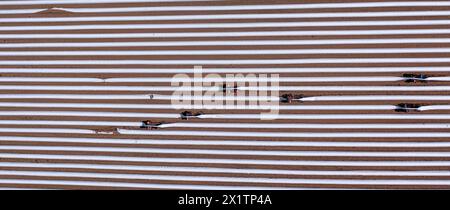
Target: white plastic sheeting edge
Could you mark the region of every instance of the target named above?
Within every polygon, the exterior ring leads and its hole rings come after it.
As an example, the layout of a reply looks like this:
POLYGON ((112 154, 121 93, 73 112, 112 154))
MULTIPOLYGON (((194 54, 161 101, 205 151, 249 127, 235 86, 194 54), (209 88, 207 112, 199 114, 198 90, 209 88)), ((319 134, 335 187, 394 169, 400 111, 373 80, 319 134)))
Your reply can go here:
MULTIPOLYGON (((225 19, 272 19, 279 18, 277 19, 286 18, 323 18, 356 17, 404 17, 417 16, 421 17, 426 16, 450 16, 450 11, 397 11, 393 12, 358 12, 338 13, 340 12, 332 13, 289 13, 267 14, 225 14, 203 15, 191 15, 147 16, 107 16, 85 17, 45 17, 23 18, 0 18, 0 22, 8 23, 15 22, 25 22, 29 23, 44 22, 77 22, 81 21, 85 22, 98 21, 140 21, 163 20, 202 20, 225 19)), ((3 2, 0 2, 1 6, 3 2)))
MULTIPOLYGON (((381 49, 375 48, 356 48, 354 49, 286 49, 256 50, 258 49, 250 50, 150 50, 128 50, 116 51, 112 50, 106 51, 98 50, 100 51, 4 51, 0 51, 0 56, 85 56, 100 55, 98 56, 117 55, 252 55, 271 54, 269 55, 278 54, 350 54, 354 53, 361 54, 378 54, 380 53, 385 54, 408 53, 450 53, 450 48, 385 48, 381 49)), ((63 42, 59 47, 64 46, 63 42)), ((43 43, 41 47, 47 44, 43 43)), ((93 42, 91 47, 95 45, 93 42)), ((116 43, 112 43, 113 46, 116 43)), ((8 46, 6 45, 2 47, 8 46)))
MULTIPOLYGON (((323 68, 320 67, 316 68, 203 68, 202 73, 315 73, 319 72, 328 73, 336 73, 359 72, 403 72, 450 72, 450 67, 436 67, 431 67, 353 67, 341 68, 343 67, 323 68)), ((0 68, 0 73, 56 73, 60 74, 87 73, 106 73, 110 74, 121 73, 144 73, 148 74, 169 73, 193 73, 196 71, 192 68, 181 68, 177 69, 169 68, 162 69, 148 68, 94 68, 64 68, 66 69, 56 68, 0 68)))
MULTIPOLYGON (((262 32, 254 31, 230 32, 195 32, 151 33, 107 33, 73 34, 53 34, 49 33, 43 34, 14 34, 10 33, 6 34, 0 34, 0 38, 5 39, 26 39, 47 38, 51 39, 56 38, 66 38, 70 39, 81 38, 147 38, 170 37, 237 37, 260 36, 306 36, 341 35, 392 35, 415 34, 417 35, 422 34, 446 34, 450 33, 450 29, 403 29, 401 30, 394 29, 390 30, 349 30, 301 31, 266 31, 262 32)), ((402 42, 403 39, 398 39, 398 42, 402 42)), ((315 43, 314 39, 309 41, 315 43)))
POLYGON ((59 163, 31 163, 9 162, 0 162, 0 167, 20 167, 43 168, 63 168, 78 169, 121 170, 157 171, 180 172, 196 172, 219 173, 234 173, 257 174, 301 175, 334 175, 343 176, 348 175, 371 176, 449 176, 450 172, 446 171, 355 171, 317 171, 295 170, 269 169, 247 169, 228 168, 206 167, 184 167, 162 166, 146 166, 124 165, 115 165, 93 164, 81 164, 59 163))
POLYGON ((144 153, 167 154, 192 154, 215 155, 238 155, 261 156, 289 156, 328 157, 450 157, 450 152, 371 152, 340 151, 286 151, 276 150, 272 151, 260 150, 223 150, 201 149, 172 149, 150 148, 145 148, 99 147, 77 146, 10 146, 0 145, 0 150, 14 150, 37 151, 66 151, 89 152, 106 152, 129 153, 144 153))
MULTIPOLYGON (((200 87, 192 86, 194 87, 158 86, 55 86, 33 85, 0 85, 0 90, 58 90, 79 91, 83 90, 88 91, 155 91, 222 91, 222 87, 200 87)), ((450 91, 450 86, 257 86, 259 87, 254 86, 250 87, 238 87, 238 90, 271 91, 329 91, 333 92, 338 91, 416 91, 450 91)), ((8 94, 0 94, 0 97, 5 98, 18 98, 19 96, 28 97, 40 97, 45 98, 52 97, 71 98, 75 97, 88 98, 96 95, 82 94, 22 94, 18 95, 8 94)), ((110 99, 150 99, 151 96, 157 96, 160 98, 170 98, 171 95, 144 94, 138 95, 120 95, 112 94, 110 99)), ((103 97, 99 97, 99 99, 105 98, 109 96, 103 94, 103 97)), ((437 98, 446 98, 446 96, 437 96, 437 98)))
POLYGON ((211 64, 209 65, 218 64, 222 65, 255 64, 309 64, 352 63, 443 63, 450 62, 450 58, 320 58, 316 59, 268 59, 246 60, 16 60, 12 61, 8 60, 1 60, 0 65, 184 65, 204 65, 211 64))
POLYGON ((317 161, 313 160, 309 161, 295 160, 260 160, 240 158, 241 159, 224 159, 216 158, 212 159, 200 158, 169 158, 147 157, 106 156, 102 155, 56 155, 34 154, 24 154, 0 153, 0 157, 5 158, 30 159, 66 160, 110 161, 125 162, 138 162, 142 163, 146 162, 153 163, 158 162, 163 163, 183 163, 187 164, 191 163, 210 164, 233 164, 272 165, 286 165, 293 166, 297 165, 310 166, 446 166, 450 166, 450 161, 317 161))
MULTIPOLYGON (((446 180, 401 180, 395 179, 391 180, 387 179, 367 180, 365 179, 361 180, 355 179, 350 180, 342 179, 312 179, 290 178, 257 178, 253 177, 249 178, 245 177, 227 177, 205 176, 162 175, 136 174, 100 173, 74 172, 60 172, 53 171, 49 172, 43 171, 10 171, 0 170, 0 175, 21 176, 41 176, 48 177, 87 178, 131 179, 140 180, 153 180, 176 181, 208 182, 213 182, 250 183, 290 184, 330 184, 353 185, 357 184, 360 185, 450 185, 450 181, 446 180)), ((59 180, 60 183, 71 182, 67 181, 59 180)), ((137 183, 133 183, 134 185, 138 185, 137 183)), ((141 184, 144 185, 151 185, 149 184, 141 184)))
POLYGON ((321 133, 307 132, 303 133, 295 132, 244 132, 212 131, 158 131, 120 129, 117 129, 118 133, 128 135, 149 135, 156 136, 160 135, 165 136, 212 136, 235 137, 272 137, 279 138, 283 137, 292 138, 443 138, 450 137, 450 133, 438 132, 405 132, 401 133, 395 132, 384 133, 370 132, 325 132, 321 133))
MULTIPOLYGON (((89 103, 37 103, 15 102, 0 102, 0 107, 37 107, 41 108, 45 107, 60 108, 100 108, 123 109, 166 109, 170 108, 179 109, 243 109, 258 110, 275 108, 274 106, 266 105, 222 105, 224 106, 216 105, 186 105, 164 104, 107 104, 103 103, 99 104, 89 103)), ((284 110, 392 110, 396 108, 396 106, 390 105, 291 105, 287 106, 278 106, 277 109, 284 110)), ((441 106, 431 106, 423 107, 423 110, 431 110, 448 109, 448 107, 440 105, 441 106)))
MULTIPOLYGON (((403 39, 352 39, 306 40, 249 40, 241 41, 237 40, 221 41, 165 41, 143 42, 91 42, 87 43, 83 42, 41 43, 1 43, 0 48, 42 48, 47 47, 56 48, 79 47, 139 47, 162 46, 218 46, 216 45, 225 46, 239 46, 246 45, 250 46, 259 45, 337 45, 360 44, 407 44, 411 43, 415 44, 420 43, 450 43, 450 38, 405 38, 403 39)), ((25 54, 32 54, 35 52, 22 52, 25 54)), ((4 53, 7 55, 9 53, 13 54, 14 52, 9 51, 4 53)), ((86 34, 76 34, 83 37, 86 34)), ((49 52, 56 56, 56 52, 49 52)), ((319 52, 322 50, 312 50, 319 52)), ((5 36, 0 34, 0 37, 5 36)), ((124 53, 127 51, 120 51, 124 53)), ((177 52, 182 53, 182 51, 178 51, 177 52)), ((345 50, 351 50, 350 48, 345 50)), ((364 52, 364 49, 360 50, 364 52)), ((301 52, 301 50, 295 50, 301 52)))
MULTIPOLYGON (((10 136, 0 136, 0 140, 4 141, 25 142, 42 142, 65 143, 96 143, 104 145, 105 144, 120 144, 143 145, 204 145, 237 146, 274 146, 319 147, 376 147, 399 148, 412 148, 435 147, 450 147, 450 142, 434 142, 430 141, 424 142, 377 142, 373 141, 369 142, 342 142, 334 140, 332 141, 274 141, 252 140, 177 140, 165 139, 161 140, 149 139, 123 139, 95 138, 81 138, 59 137, 32 137, 10 136)), ((439 125, 432 128, 448 128, 448 125, 444 126, 439 126, 439 125)), ((412 124, 411 128, 417 127, 421 124, 412 124)), ((409 124, 400 124, 404 127, 409 124)), ((395 123, 393 129, 397 128, 395 123)), ((433 126, 431 123, 429 127, 433 126)))
MULTIPOLYGON (((279 115, 271 114, 265 114, 272 119, 314 119, 318 120, 323 119, 364 119, 368 120, 377 119, 400 119, 404 120, 421 119, 450 119, 450 114, 418 114, 412 115, 390 114, 277 114, 279 115)), ((181 117, 179 114, 169 113, 147 113, 125 112, 99 112, 67 111, 0 111, 0 116, 69 116, 92 117, 118 117, 141 118, 167 118, 172 119, 181 117)), ((196 117, 202 119, 260 119, 262 115, 258 114, 203 114, 196 117)))

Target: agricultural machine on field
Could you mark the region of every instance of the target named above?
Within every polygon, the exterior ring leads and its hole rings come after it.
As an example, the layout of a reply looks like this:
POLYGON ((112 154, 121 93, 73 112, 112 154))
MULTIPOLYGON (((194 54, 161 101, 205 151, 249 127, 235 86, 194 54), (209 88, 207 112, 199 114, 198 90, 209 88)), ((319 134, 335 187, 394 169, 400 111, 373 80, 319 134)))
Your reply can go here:
POLYGON ((288 94, 284 94, 280 96, 280 102, 283 103, 292 103, 294 99, 295 100, 299 101, 299 99, 303 98, 303 95, 298 95, 288 94))
POLYGON ((424 74, 414 74, 406 73, 404 74, 403 75, 404 81, 407 83, 415 83, 419 82, 426 83, 427 81, 426 79, 430 76, 428 76, 424 74))
POLYGON ((154 129, 158 129, 160 125, 165 124, 165 122, 153 122, 150 120, 144 120, 146 121, 142 121, 142 123, 140 127, 141 128, 153 130, 154 129))
POLYGON ((195 113, 195 114, 189 111, 184 111, 180 113, 180 118, 183 120, 188 120, 192 118, 196 118, 201 115, 205 113, 201 112, 199 112, 195 113))
POLYGON ((238 87, 236 83, 233 87, 229 87, 225 84, 223 84, 222 87, 222 92, 225 93, 231 93, 231 92, 235 94, 238 92, 238 87))
POLYGON ((407 113, 411 111, 419 111, 418 108, 422 106, 419 104, 403 103, 401 103, 397 105, 395 111, 398 112, 402 112, 407 113))

